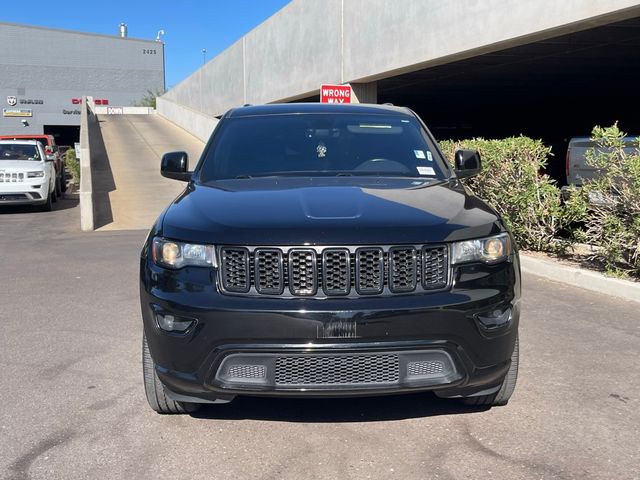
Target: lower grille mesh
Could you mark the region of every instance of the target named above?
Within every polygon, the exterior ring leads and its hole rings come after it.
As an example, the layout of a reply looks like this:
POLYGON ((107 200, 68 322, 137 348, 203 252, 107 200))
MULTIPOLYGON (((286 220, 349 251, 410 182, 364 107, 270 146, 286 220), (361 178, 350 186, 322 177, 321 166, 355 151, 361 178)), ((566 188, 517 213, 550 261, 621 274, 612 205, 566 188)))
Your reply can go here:
POLYGON ((275 380, 277 385, 305 386, 344 385, 364 385, 397 383, 399 379, 399 357, 394 354, 361 354, 359 355, 323 355, 301 356, 281 356, 276 359, 276 367, 275 380))
POLYGON ((229 368, 228 372, 228 376, 234 378, 243 378, 247 379, 254 378, 266 378, 266 367, 263 365, 245 365, 241 364, 239 365, 233 365, 229 368))
POLYGON ((445 369, 445 365, 443 361, 435 360, 433 361, 428 361, 408 362, 407 369, 408 375, 412 376, 435 375, 443 373, 445 369))

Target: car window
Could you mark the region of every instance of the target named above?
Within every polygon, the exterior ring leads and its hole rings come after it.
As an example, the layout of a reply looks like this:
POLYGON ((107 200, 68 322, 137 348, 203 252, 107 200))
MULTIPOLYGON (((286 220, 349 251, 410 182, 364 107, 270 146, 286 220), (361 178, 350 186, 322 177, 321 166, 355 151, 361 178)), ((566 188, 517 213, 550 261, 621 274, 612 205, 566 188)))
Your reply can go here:
POLYGON ((382 176, 419 177, 437 179, 445 178, 446 169, 442 164, 437 151, 419 122, 411 117, 402 115, 321 114, 286 114, 231 118, 225 119, 208 150, 200 168, 200 181, 205 182, 221 179, 245 178, 264 176, 382 176))
POLYGON ((40 161, 41 157, 38 149, 36 145, 20 144, 9 144, 5 145, 0 145, 0 161, 7 160, 17 160, 40 161))

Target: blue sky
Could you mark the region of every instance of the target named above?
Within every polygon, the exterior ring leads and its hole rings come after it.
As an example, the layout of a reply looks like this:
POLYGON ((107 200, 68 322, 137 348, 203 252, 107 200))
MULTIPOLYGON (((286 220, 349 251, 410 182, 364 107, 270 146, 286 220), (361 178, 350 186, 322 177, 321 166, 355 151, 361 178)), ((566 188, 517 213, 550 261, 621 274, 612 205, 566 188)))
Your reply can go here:
POLYGON ((155 39, 159 29, 165 30, 166 74, 167 88, 175 85, 202 65, 202 48, 207 50, 207 61, 212 58, 287 4, 290 0, 184 0, 178 1, 158 0, 154 2, 131 0, 114 0, 105 2, 70 0, 57 2, 38 0, 29 0, 24 2, 3 1, 0 10, 0 21, 105 34, 117 34, 120 22, 128 24, 129 37, 155 39))

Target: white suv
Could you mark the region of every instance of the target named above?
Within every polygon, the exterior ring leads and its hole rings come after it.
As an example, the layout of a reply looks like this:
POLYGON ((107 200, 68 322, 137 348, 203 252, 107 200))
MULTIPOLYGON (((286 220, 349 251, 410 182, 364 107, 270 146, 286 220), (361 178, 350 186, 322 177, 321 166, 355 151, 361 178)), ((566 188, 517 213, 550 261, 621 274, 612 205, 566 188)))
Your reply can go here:
POLYGON ((55 185, 55 172, 53 160, 48 159, 41 143, 33 140, 0 140, 0 205, 38 205, 42 211, 50 211, 52 207, 52 202, 57 201, 55 185))

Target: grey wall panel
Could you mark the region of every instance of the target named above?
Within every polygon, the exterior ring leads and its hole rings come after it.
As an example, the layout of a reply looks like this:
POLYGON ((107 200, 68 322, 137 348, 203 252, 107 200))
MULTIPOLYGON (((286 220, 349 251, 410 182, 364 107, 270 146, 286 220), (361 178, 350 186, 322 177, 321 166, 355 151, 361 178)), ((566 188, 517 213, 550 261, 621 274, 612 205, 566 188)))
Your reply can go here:
POLYGON ((189 81, 184 81, 170 90, 165 96, 168 100, 179 100, 181 104, 189 108, 197 110, 214 115, 220 111, 225 111, 231 105, 241 105, 245 103, 244 96, 243 67, 243 48, 242 41, 233 45, 197 71, 195 76, 189 77, 189 81))
POLYGON ((302 95, 318 90, 321 83, 341 82, 341 0, 326 0, 322 1, 294 1, 245 36, 246 99, 247 103, 265 103, 302 95))
POLYGON ((443 63, 507 47, 514 46, 629 17, 628 8, 637 8, 640 3, 636 0, 562 0, 527 1, 523 0, 419 0, 396 2, 385 0, 344 0, 344 81, 369 80, 387 77, 397 73, 415 70, 431 64, 443 63), (607 19, 597 19, 605 14, 607 19))
POLYGON ((0 23, 0 57, 5 64, 26 65, 81 65, 87 68, 118 68, 129 69, 162 70, 162 43, 151 41, 100 35, 19 25, 0 23), (155 53, 145 53, 145 50, 155 50, 155 53))

